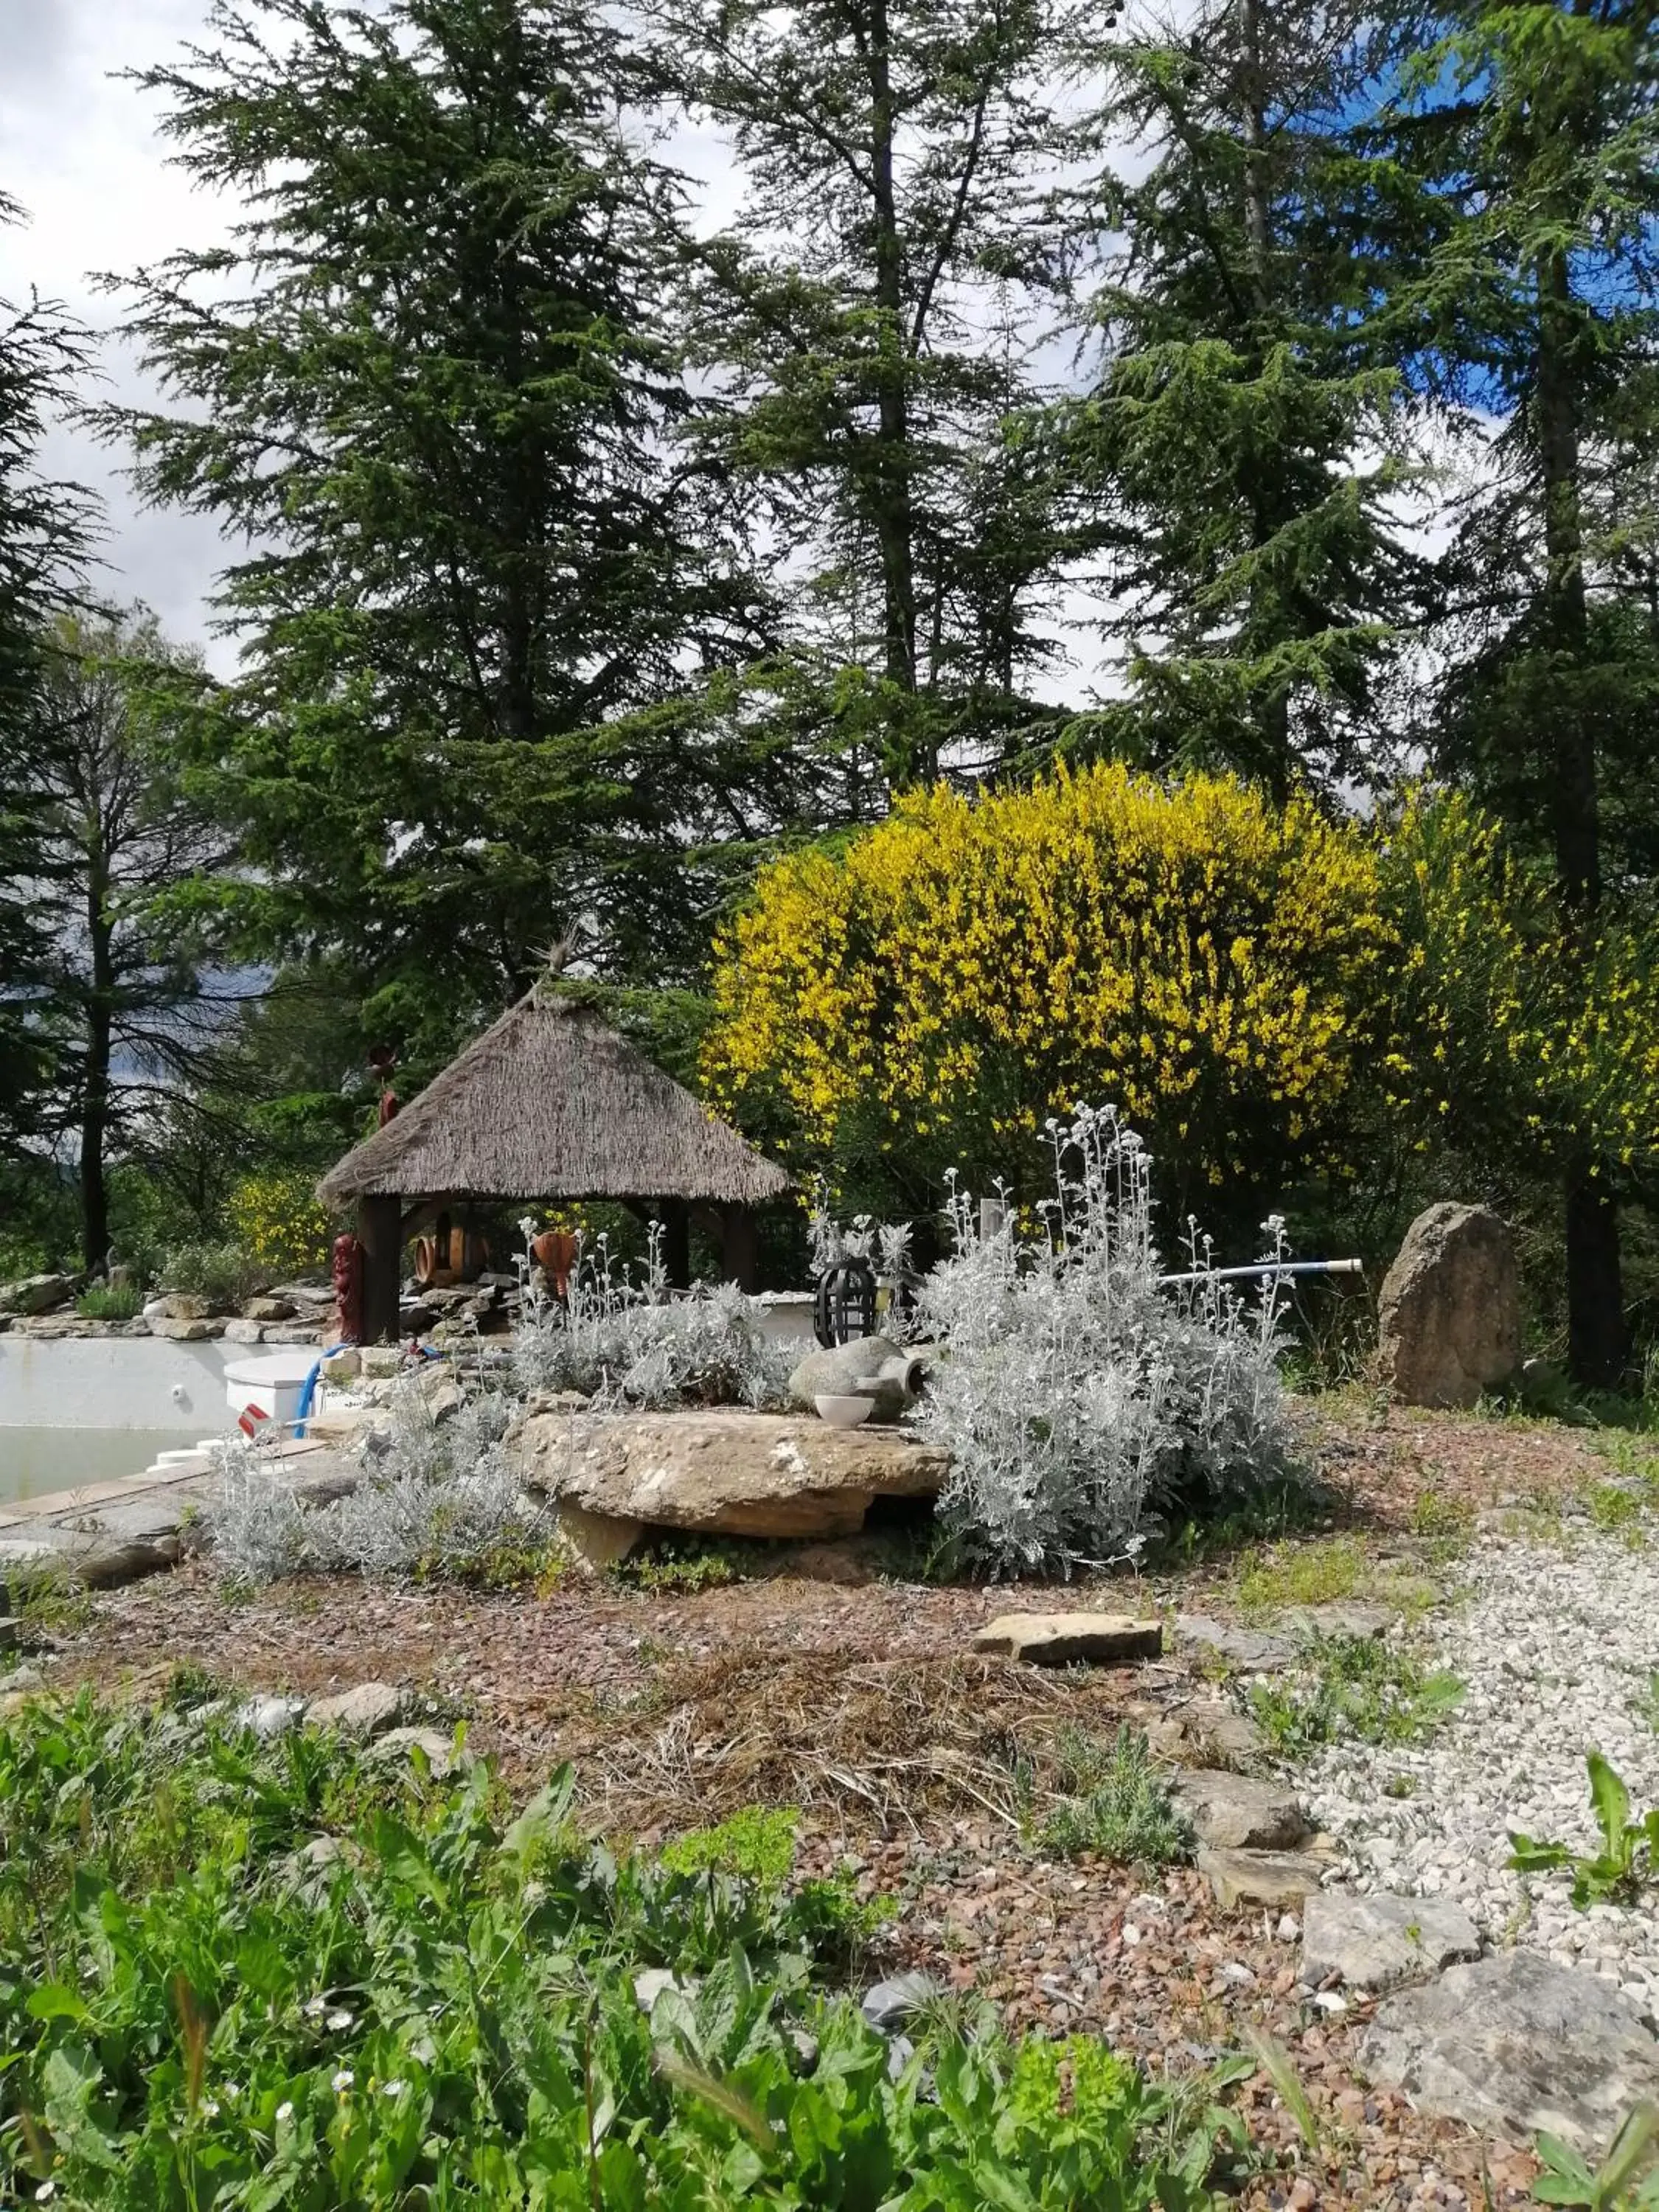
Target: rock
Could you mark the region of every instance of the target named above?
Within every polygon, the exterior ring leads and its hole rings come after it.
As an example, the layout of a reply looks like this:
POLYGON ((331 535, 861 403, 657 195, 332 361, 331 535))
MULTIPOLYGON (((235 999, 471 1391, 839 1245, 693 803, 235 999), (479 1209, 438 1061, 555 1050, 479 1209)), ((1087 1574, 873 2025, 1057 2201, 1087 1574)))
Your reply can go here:
POLYGON ((17 1619, 9 1614, 0 1614, 0 1649, 9 1649, 15 1647, 20 1633, 21 1625, 17 1619))
POLYGON ((1279 1784, 1216 1770, 1183 1770, 1170 1780, 1170 1793, 1200 1843, 1225 1851, 1242 1849, 1280 1850, 1296 1844, 1309 1832, 1297 1797, 1279 1784))
POLYGON ((884 1980, 872 1986, 863 1997, 860 2008, 866 2021, 880 2033, 890 2034, 939 1993, 939 1985, 927 1974, 912 1970, 884 1980))
POLYGON ((1234 1706, 1207 1698, 1194 1698, 1170 1711, 1150 1705, 1133 1713, 1145 1729, 1153 1753, 1171 1764, 1248 1773, 1259 1765, 1266 1753, 1266 1741, 1256 1722, 1234 1706))
POLYGON ((336 1352, 322 1364, 321 1379, 333 1386, 343 1386, 356 1381, 361 1372, 361 1360, 358 1347, 349 1346, 336 1352))
POLYGON ((203 1295, 167 1291, 146 1304, 143 1311, 145 1318, 153 1323, 160 1319, 177 1322, 202 1321, 211 1317, 215 1310, 212 1303, 203 1295))
POLYGON ((272 1741, 298 1726, 305 1713, 305 1701, 300 1698, 280 1695, 255 1695, 238 1707, 234 1716, 235 1725, 250 1729, 262 1740, 272 1741))
POLYGON ((177 1341, 191 1342, 208 1340, 216 1334, 215 1325, 205 1318, 179 1318, 159 1316, 149 1320, 149 1326, 152 1335, 177 1341))
POLYGON ((8 1316, 25 1316, 51 1312, 68 1301, 74 1289, 74 1279, 57 1273, 41 1273, 0 1284, 0 1312, 8 1316))
POLYGON ((1114 1664, 1159 1656, 1163 1647, 1161 1623, 1119 1615, 1081 1612, 1005 1613, 981 1628, 974 1637, 974 1649, 981 1652, 1010 1656, 1039 1665, 1059 1665, 1080 1661, 1114 1664))
POLYGON ((1305 1854, 1205 1847, 1197 1853, 1197 1866, 1210 1883, 1217 1900, 1224 1909, 1247 1908, 1277 1911, 1297 1905, 1320 1889, 1323 1863, 1305 1854))
POLYGON ((574 1424, 567 1413, 550 1413, 526 1419, 507 1443, 509 1455, 526 1486, 544 1490, 558 1502, 615 1519, 743 1537, 815 1539, 854 1534, 875 1496, 935 1496, 949 1467, 945 1451, 884 1431, 837 1431, 812 1418, 731 1412, 690 1412, 600 1417, 574 1424))
POLYGON ((362 1376, 372 1379, 397 1377, 402 1371, 406 1356, 405 1348, 399 1345, 373 1345, 358 1346, 358 1371, 362 1376))
POLYGON ((407 1301, 401 1304, 399 1310, 399 1332, 402 1338, 410 1339, 428 1335, 436 1323, 437 1315, 432 1308, 422 1301, 407 1301))
POLYGON ((470 1762, 472 1755, 464 1750, 458 1753, 453 1738, 429 1726, 404 1726, 392 1729, 380 1736, 372 1747, 371 1756, 390 1761, 410 1757, 417 1749, 423 1753, 435 1778, 444 1779, 459 1765, 470 1762))
POLYGON ((27 1664, 22 1664, 0 1675, 0 1692, 21 1697, 33 1694, 45 1687, 45 1677, 38 1668, 27 1664))
POLYGON ((921 1389, 924 1370, 921 1359, 889 1339, 876 1335, 831 1348, 815 1348, 796 1366, 788 1381, 791 1402, 810 1413, 818 1395, 871 1395, 875 1401, 871 1419, 879 1422, 896 1421, 921 1389), (866 1392, 861 1387, 879 1376, 879 1387, 866 1392))
POLYGON ((1328 1640, 1333 1638, 1373 1641, 1385 1634, 1397 1616, 1387 1607, 1347 1601, 1333 1601, 1320 1604, 1292 1608, 1282 1616, 1283 1625, 1301 1637, 1328 1640))
POLYGON ((1293 1643, 1283 1637, 1200 1615, 1179 1614, 1174 1623, 1176 1643, 1198 1646, 1235 1668, 1251 1672, 1275 1671, 1288 1667, 1296 1657, 1293 1643))
POLYGON ((1335 1977, 1352 1989, 1379 1992, 1405 1983, 1426 1979, 1453 1962, 1477 1958, 1480 1951, 1479 1931, 1462 1908, 1446 1899, 1324 1890, 1309 1897, 1304 1911, 1302 1978, 1314 1987, 1335 1977))
POLYGON ((379 1735, 402 1718, 410 1703, 408 1693, 398 1686, 372 1680, 312 1703, 305 1712, 307 1724, 366 1738, 379 1735))
POLYGON ((644 1522, 634 1519, 601 1515, 565 1502, 559 1507, 556 1517, 561 1547, 579 1570, 600 1575, 626 1559, 636 1547, 646 1533, 644 1522))
POLYGON ((1659 2046, 1632 1999, 1593 1972, 1562 1966, 1528 1949, 1517 1949, 1449 1969, 1438 1980, 1385 1999, 1358 2052, 1358 2065, 1375 2081, 1402 2090, 1418 2111, 1525 2143, 1540 2130, 1558 2134, 1594 2163, 1606 2151, 1626 2114, 1640 2102, 1659 2100, 1659 2046))
POLYGON ((258 1345, 264 1341, 264 1328, 258 1320, 234 1317, 225 1322, 222 1331, 223 1339, 228 1342, 246 1345, 258 1345))
POLYGON ((1379 1303, 1379 1354, 1382 1376, 1401 1402, 1433 1407, 1472 1407, 1485 1389, 1513 1376, 1522 1358, 1519 1275, 1510 1228, 1486 1208, 1443 1202, 1428 1208, 1413 1221, 1384 1280, 1379 1303))
POLYGON ((243 1301, 242 1312, 250 1321, 278 1322, 294 1320, 298 1310, 294 1301, 285 1297, 269 1294, 252 1296, 243 1301))

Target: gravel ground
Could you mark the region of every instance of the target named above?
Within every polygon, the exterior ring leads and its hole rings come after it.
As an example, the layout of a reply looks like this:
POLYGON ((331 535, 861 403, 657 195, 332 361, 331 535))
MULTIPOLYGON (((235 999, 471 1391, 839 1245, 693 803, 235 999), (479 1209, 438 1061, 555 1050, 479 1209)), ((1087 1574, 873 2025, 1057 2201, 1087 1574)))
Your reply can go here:
POLYGON ((1583 1522, 1553 1543, 1486 1533, 1475 1539, 1461 1567, 1460 1597, 1433 1633, 1435 1660, 1464 1681, 1467 1695, 1455 1717, 1422 1744, 1385 1749, 1333 1746, 1304 1772, 1304 1799, 1313 1816, 1342 1839, 1358 1887, 1457 1899, 1493 1942, 1515 1939, 1603 1974, 1659 2017, 1659 1920, 1650 1903, 1573 1910, 1565 1874, 1525 1879, 1508 1869, 1510 1831, 1563 1841, 1585 1853, 1599 1847, 1584 1770, 1587 1750, 1598 1747, 1627 1784, 1638 1814, 1659 1802, 1659 1740, 1650 1680, 1659 1663, 1659 1531, 1650 1522, 1606 1533, 1583 1522))

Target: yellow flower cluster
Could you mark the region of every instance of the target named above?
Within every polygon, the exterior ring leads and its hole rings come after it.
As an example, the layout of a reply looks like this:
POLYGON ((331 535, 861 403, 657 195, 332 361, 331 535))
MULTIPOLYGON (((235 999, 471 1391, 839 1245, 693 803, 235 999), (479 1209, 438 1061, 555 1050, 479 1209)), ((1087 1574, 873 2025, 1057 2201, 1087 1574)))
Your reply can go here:
POLYGON ((1364 1012, 1379 1003, 1397 945, 1378 897, 1376 852, 1359 827, 1334 824, 1299 799, 1282 811, 1236 780, 1199 775, 1170 787, 1111 764, 970 800, 943 787, 914 795, 837 854, 808 849, 769 867, 721 947, 704 1079, 728 1111, 783 1122, 801 1159, 860 1146, 1015 1170, 1046 1118, 1082 1099, 1115 1103, 1162 1157, 1169 1195, 1239 1176, 1257 1184, 1321 1158, 1371 1036, 1364 1012))
POLYGON ((331 1232, 330 1218, 313 1196, 313 1177, 301 1170, 276 1169, 244 1176, 234 1188, 227 1208, 233 1234, 240 1248, 260 1265, 293 1273, 314 1269, 327 1262, 331 1232))

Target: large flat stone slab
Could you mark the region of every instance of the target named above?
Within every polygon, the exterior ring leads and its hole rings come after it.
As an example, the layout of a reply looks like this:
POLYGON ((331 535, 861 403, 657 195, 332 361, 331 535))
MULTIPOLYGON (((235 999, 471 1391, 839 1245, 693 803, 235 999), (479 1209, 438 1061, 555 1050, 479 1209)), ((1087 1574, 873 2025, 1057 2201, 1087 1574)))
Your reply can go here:
POLYGON ((1335 1978, 1358 1990, 1377 1991, 1427 1979, 1453 1963, 1476 1959, 1480 1951, 1479 1932, 1464 1909, 1448 1900, 1377 1893, 1368 1895, 1332 1889, 1310 1895, 1304 1911, 1302 1978, 1316 1988, 1335 1978))
POLYGON ((813 1417, 767 1415, 738 1411, 660 1413, 575 1419, 562 1413, 533 1416, 515 1431, 508 1447, 525 1482, 585 1512, 643 1524, 757 1539, 823 1538, 854 1534, 875 1497, 935 1497, 949 1470, 946 1453, 891 1431, 837 1431, 813 1417))
POLYGON ((975 1633, 975 1650, 1049 1666, 1076 1662, 1125 1663, 1159 1656, 1163 1646, 1160 1622, 1127 1616, 1077 1611, 1059 1613, 1018 1613, 999 1616, 975 1633))
POLYGON ((1200 1843, 1223 1850, 1281 1850, 1295 1845, 1308 1833, 1308 1825, 1296 1795, 1281 1784, 1221 1770, 1197 1769, 1179 1771, 1169 1782, 1170 1794, 1200 1843))
POLYGON ((1526 2145, 1541 2130, 1560 2136, 1594 2163, 1605 2153, 1626 2114, 1640 2101, 1659 2100, 1659 2043, 1644 2024, 1635 2002, 1591 1972, 1565 1968, 1531 1950, 1519 1948, 1467 1965, 1452 1966, 1438 1980, 1386 1998, 1358 2053, 1358 2066, 1370 2080, 1403 2092, 1417 2110, 1526 2145))

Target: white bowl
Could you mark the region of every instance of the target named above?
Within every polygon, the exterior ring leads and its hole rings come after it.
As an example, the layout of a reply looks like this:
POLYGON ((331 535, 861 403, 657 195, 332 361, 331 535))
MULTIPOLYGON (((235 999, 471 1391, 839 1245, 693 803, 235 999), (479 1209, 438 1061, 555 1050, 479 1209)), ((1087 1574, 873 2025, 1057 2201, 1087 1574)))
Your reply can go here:
POLYGON ((818 1394, 814 1401, 818 1414, 828 1425, 849 1430, 866 1421, 873 1409, 873 1397, 863 1395, 818 1394))

